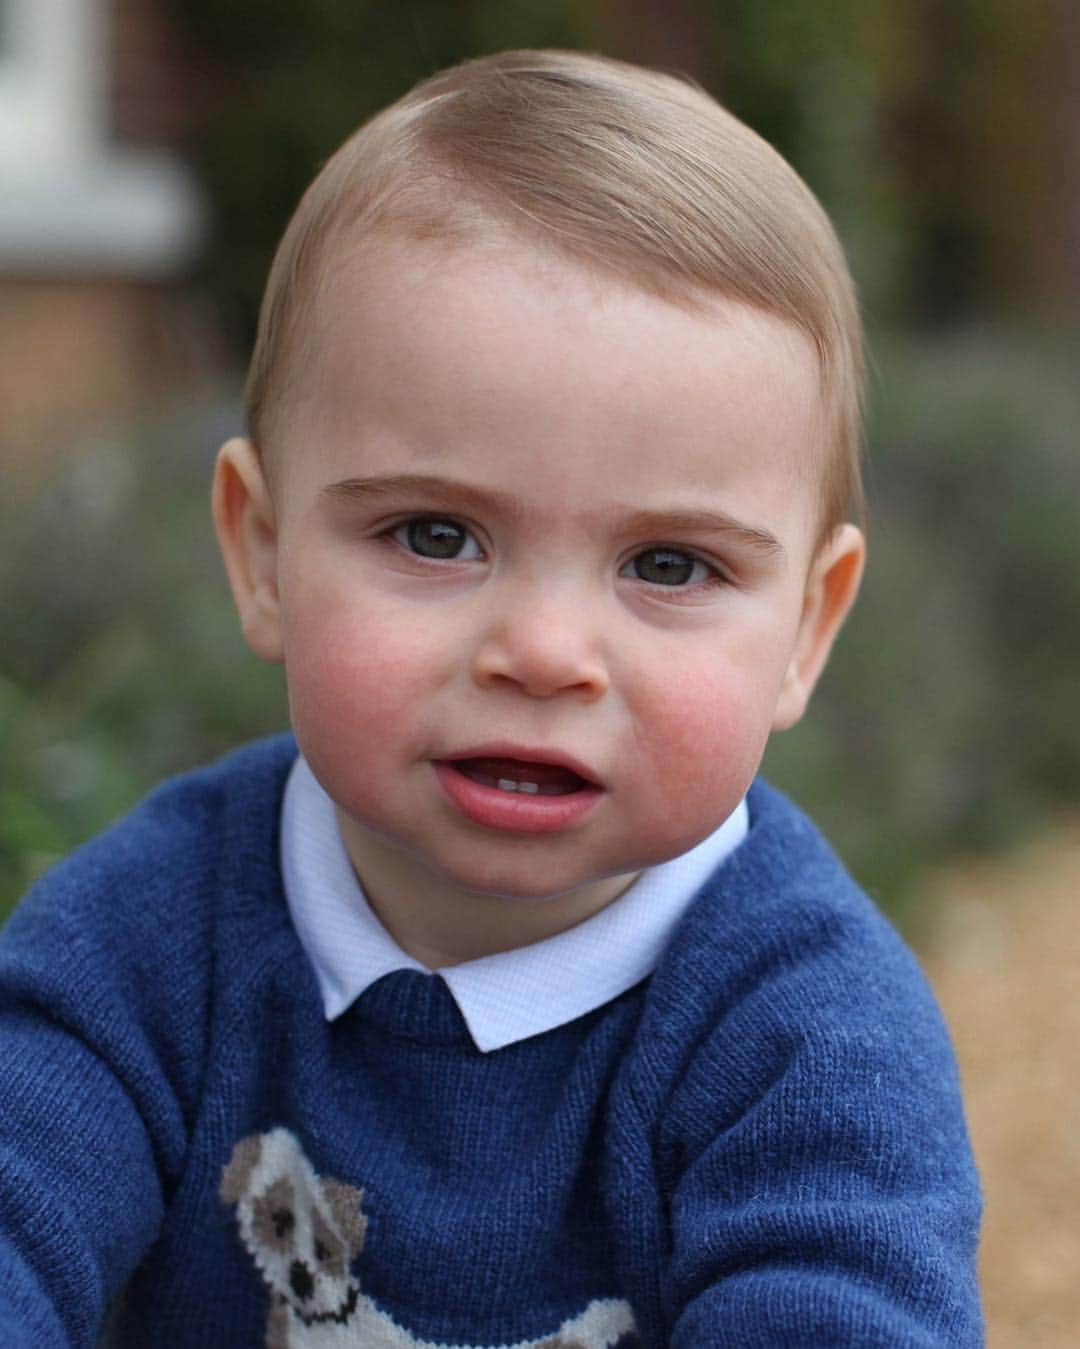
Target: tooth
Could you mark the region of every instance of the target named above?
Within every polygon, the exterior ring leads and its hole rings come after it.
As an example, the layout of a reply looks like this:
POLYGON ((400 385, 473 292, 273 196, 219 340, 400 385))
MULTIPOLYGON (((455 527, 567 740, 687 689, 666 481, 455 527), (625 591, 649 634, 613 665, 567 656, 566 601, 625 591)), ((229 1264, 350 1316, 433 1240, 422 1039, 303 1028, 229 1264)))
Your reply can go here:
POLYGON ((512 792, 517 790, 517 784, 514 780, 498 779, 497 784, 500 790, 512 792))
POLYGON ((539 794, 539 788, 537 783, 523 781, 517 784, 517 791, 529 794, 539 794))

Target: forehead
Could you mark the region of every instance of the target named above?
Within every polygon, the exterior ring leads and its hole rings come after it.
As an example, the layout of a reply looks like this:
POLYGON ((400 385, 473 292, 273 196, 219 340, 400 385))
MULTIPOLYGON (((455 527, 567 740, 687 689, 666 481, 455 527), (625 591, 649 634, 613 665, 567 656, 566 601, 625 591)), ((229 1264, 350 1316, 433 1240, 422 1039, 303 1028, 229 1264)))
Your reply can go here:
POLYGON ((416 461, 404 467, 421 472, 451 457, 462 471, 496 449, 501 464, 521 471, 521 481, 558 474, 566 491, 596 492, 599 472, 620 474, 629 490, 648 490, 675 476, 687 490, 712 488, 740 475, 777 494, 816 488, 823 423, 818 360, 813 345, 799 328, 769 313, 702 292, 687 304, 663 299, 633 283, 503 235, 490 235, 477 244, 393 239, 340 256, 327 271, 310 329, 291 439, 303 438, 305 459, 330 455, 348 444, 356 453, 416 461))

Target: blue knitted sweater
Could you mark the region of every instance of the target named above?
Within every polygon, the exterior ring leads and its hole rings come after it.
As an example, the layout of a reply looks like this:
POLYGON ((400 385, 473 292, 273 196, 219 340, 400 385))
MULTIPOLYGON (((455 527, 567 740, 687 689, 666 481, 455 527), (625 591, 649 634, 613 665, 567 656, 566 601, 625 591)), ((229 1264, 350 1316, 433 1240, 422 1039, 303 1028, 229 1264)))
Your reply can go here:
POLYGON ((982 1343, 974 1267, 979 1201, 950 1047, 933 1000, 909 955, 801 814, 763 783, 750 791, 750 836, 702 890, 651 978, 578 1021, 486 1055, 478 1053, 440 977, 400 971, 377 982, 334 1024, 325 1021, 314 977, 288 918, 277 861, 280 799, 295 746, 280 738, 162 787, 125 821, 58 867, 28 897, 0 937, 0 1338, 7 1349, 107 1343, 198 1349, 298 1346, 481 1346, 586 1349, 603 1346, 967 1346, 982 1343))

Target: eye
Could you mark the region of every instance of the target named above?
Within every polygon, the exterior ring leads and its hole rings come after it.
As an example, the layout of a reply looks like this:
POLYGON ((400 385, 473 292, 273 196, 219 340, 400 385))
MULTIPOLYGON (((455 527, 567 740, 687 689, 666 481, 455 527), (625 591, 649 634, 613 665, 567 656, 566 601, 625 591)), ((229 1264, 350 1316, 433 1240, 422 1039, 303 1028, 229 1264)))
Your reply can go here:
POLYGON ((435 517, 417 517, 398 525, 392 532, 392 536, 402 547, 419 556, 435 560, 474 560, 482 557, 483 553, 477 541, 470 531, 456 521, 435 517))
POLYGON ((292 1232, 295 1225, 295 1219, 293 1213, 287 1209, 278 1209, 273 1212, 271 1217, 276 1237, 282 1239, 292 1232))
POLYGON ((674 588, 703 583, 711 579, 718 579, 718 572, 698 557, 677 549, 664 547, 655 547, 644 550, 633 557, 622 569, 620 574, 633 577, 651 584, 674 588))

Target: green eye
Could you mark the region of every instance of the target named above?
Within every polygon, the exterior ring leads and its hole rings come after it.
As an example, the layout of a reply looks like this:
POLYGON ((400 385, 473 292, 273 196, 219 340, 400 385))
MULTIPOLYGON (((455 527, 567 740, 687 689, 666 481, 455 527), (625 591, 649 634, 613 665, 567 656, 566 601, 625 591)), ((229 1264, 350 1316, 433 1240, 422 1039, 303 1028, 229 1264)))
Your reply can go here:
POLYGON ((635 577, 648 583, 671 587, 683 586, 693 581, 701 581, 709 574, 705 564, 691 555, 677 550, 665 548, 652 548, 637 554, 628 565, 635 577))
POLYGON ((409 551, 419 556, 436 560, 472 559, 481 556, 479 548, 469 531, 455 521, 436 518, 416 518, 406 522, 393 531, 394 539, 409 551))

